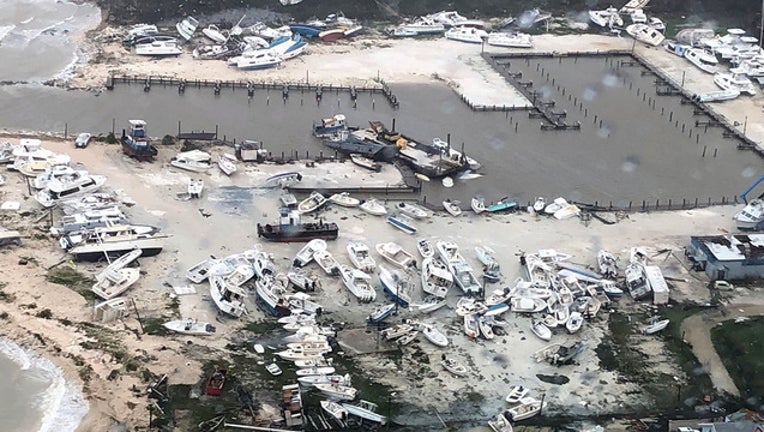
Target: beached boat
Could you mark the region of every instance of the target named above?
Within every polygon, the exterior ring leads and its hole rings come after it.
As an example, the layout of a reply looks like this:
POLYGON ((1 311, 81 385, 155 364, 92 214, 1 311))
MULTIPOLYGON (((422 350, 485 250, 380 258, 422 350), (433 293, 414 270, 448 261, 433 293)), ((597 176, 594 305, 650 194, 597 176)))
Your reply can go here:
POLYGON ((351 385, 351 378, 349 374, 342 375, 322 374, 316 374, 314 375, 306 375, 302 376, 297 379, 299 383, 308 386, 312 386, 318 383, 335 383, 341 385, 351 385))
POLYGON ((402 202, 397 205, 398 210, 405 215, 417 219, 423 219, 429 216, 428 212, 417 205, 406 202, 402 202))
POLYGON ((663 319, 665 320, 655 321, 648 325, 641 328, 642 333, 648 335, 656 333, 666 328, 671 321, 667 319, 663 319))
POLYGON ((471 339, 477 338, 480 333, 476 317, 471 314, 463 314, 463 330, 465 334, 471 339))
POLYGON ((284 208, 291 208, 289 209, 296 207, 298 203, 295 196, 292 193, 284 191, 279 197, 279 199, 284 208))
POLYGON ((206 172, 212 168, 211 161, 211 155, 206 152, 197 150, 188 151, 179 153, 171 159, 170 164, 171 166, 193 172, 206 172))
POLYGON ((207 382, 205 390, 205 394, 211 396, 218 396, 222 395, 223 388, 226 380, 227 370, 218 368, 213 371, 213 372, 207 382))
POLYGON ((581 313, 577 311, 570 312, 569 317, 565 324, 567 331, 572 334, 575 333, 581 329, 583 322, 583 317, 581 313))
POLYGON ((446 299, 433 296, 429 296, 423 300, 422 303, 417 304, 409 303, 409 310, 416 313, 423 313, 427 314, 435 311, 446 305, 446 299))
POLYGON ((529 391, 529 389, 519 385, 511 388, 510 392, 508 394, 505 399, 506 402, 510 404, 515 404, 519 403, 521 399, 527 395, 529 391))
POLYGON ((377 252, 389 262, 397 267, 404 269, 416 265, 416 261, 413 255, 402 248, 399 244, 392 242, 388 242, 386 243, 380 243, 375 246, 377 252))
POLYGON ((462 213, 460 206, 460 201, 447 199, 442 202, 443 207, 446 211, 453 216, 456 217, 460 216, 462 213))
POLYGON ((484 197, 476 196, 472 198, 471 203, 471 207, 473 211, 477 214, 479 214, 485 211, 486 209, 484 197))
POLYGON ((504 197, 497 202, 489 204, 486 208, 486 212, 494 213, 506 211, 513 210, 517 209, 518 205, 516 201, 510 200, 506 197, 504 197))
POLYGON ((394 314, 397 310, 397 303, 391 303, 389 304, 379 306, 373 310, 367 318, 367 321, 371 323, 378 323, 384 320, 394 314))
POLYGON ((306 275, 298 272, 288 272, 287 275, 288 281, 293 285, 296 290, 306 292, 311 292, 315 291, 317 283, 315 278, 306 275))
POLYGON ((377 413, 378 406, 370 401, 360 400, 358 404, 354 405, 346 403, 340 404, 349 411, 350 414, 383 425, 385 425, 387 421, 386 417, 377 413))
POLYGON ((61 179, 64 181, 71 181, 72 179, 76 179, 84 175, 87 175, 87 171, 76 170, 68 165, 52 165, 46 164, 46 168, 43 172, 36 175, 32 181, 32 186, 37 190, 45 188, 49 182, 55 179, 61 179))
POLYGON ((202 34, 214 42, 220 44, 226 44, 229 38, 229 33, 225 30, 221 30, 216 24, 211 24, 202 30, 202 34))
POLYGON ((609 252, 605 250, 599 250, 597 254, 597 262, 599 269, 599 273, 605 277, 611 279, 616 277, 618 273, 618 263, 617 259, 614 255, 609 252))
POLYGON ((428 340, 435 345, 440 347, 444 347, 448 346, 449 342, 447 337, 433 325, 427 324, 420 324, 420 330, 427 340, 428 340))
POLYGON ((90 175, 85 173, 73 178, 68 179, 64 178, 56 178, 47 182, 46 187, 35 194, 35 200, 45 208, 51 207, 63 199, 70 199, 76 197, 83 196, 95 192, 103 186, 106 181, 106 177, 98 175, 90 175))
POLYGON ((394 340, 403 336, 411 332, 417 330, 413 324, 406 322, 381 330, 380 335, 388 341, 394 340))
POLYGON ((246 53, 228 60, 229 62, 233 61, 235 66, 240 70, 260 70, 272 68, 277 66, 283 62, 281 58, 275 56, 269 51, 255 51, 250 54, 246 53))
POLYGON ((296 292, 298 293, 286 294, 284 295, 291 310, 300 310, 304 313, 319 315, 324 311, 322 305, 312 300, 310 296, 303 292, 296 292))
POLYGON ((293 261, 293 265, 296 267, 303 267, 310 263, 314 258, 315 252, 323 251, 327 249, 327 245, 325 240, 321 239, 313 239, 306 244, 296 255, 293 261))
POLYGON ((254 255, 251 260, 252 262, 250 266, 257 279, 261 279, 275 276, 276 270, 274 265, 268 253, 262 250, 254 249, 254 255))
POLYGON ((475 317, 477 322, 479 331, 481 336, 488 340, 491 340, 495 338, 495 335, 493 331, 491 323, 483 317, 475 317))
POLYGON ((372 302, 376 297, 376 291, 371 287, 370 282, 371 276, 370 276, 362 271, 346 266, 340 266, 340 272, 343 282, 350 292, 361 302, 372 302))
POLYGON ((175 320, 164 323, 163 326, 167 329, 178 333, 190 335, 213 335, 216 331, 216 327, 210 323, 204 322, 200 322, 190 319, 183 319, 179 320, 175 320))
POLYGON ((482 290, 482 286, 475 275, 473 270, 469 264, 465 261, 458 261, 447 264, 447 267, 453 276, 453 280, 457 286, 461 289, 464 294, 469 295, 473 295, 478 293, 482 290))
POLYGON ((155 234, 157 228, 145 226, 142 232, 136 231, 136 226, 126 225, 118 225, 95 228, 82 234, 75 235, 69 234, 60 239, 61 245, 74 257, 75 261, 98 261, 112 257, 121 256, 136 249, 142 250, 142 256, 149 257, 160 253, 164 245, 164 240, 167 236, 155 234))
POLYGON ((689 48, 684 53, 684 57, 691 63, 704 72, 711 74, 716 74, 718 71, 718 60, 713 54, 701 48, 689 48))
POLYGON ((658 30, 644 23, 635 23, 626 27, 626 32, 632 37, 638 41, 653 46, 659 46, 665 40, 665 36, 658 30))
POLYGON ((466 367, 454 359, 444 355, 442 358, 441 364, 446 370, 455 375, 461 377, 466 376, 468 371, 466 367))
POLYGON ((233 160, 228 157, 224 155, 218 155, 217 162, 218 166, 223 173, 229 176, 236 172, 237 168, 236 164, 233 160))
POLYGON ((335 368, 331 366, 324 366, 322 367, 314 367, 299 369, 295 372, 298 377, 305 377, 319 375, 330 375, 335 373, 335 368))
POLYGON ((716 73, 714 76, 714 82, 720 89, 728 91, 735 90, 752 96, 756 96, 756 90, 752 81, 744 74, 739 72, 740 69, 732 68, 729 73, 716 73))
POLYGON ((758 199, 750 200, 743 209, 734 215, 735 222, 738 229, 746 231, 755 230, 759 229, 764 223, 764 200, 758 199))
POLYGON ((158 154, 158 149, 151 143, 151 139, 146 132, 146 121, 134 119, 128 121, 130 128, 129 134, 123 128, 120 140, 123 153, 139 161, 152 161, 158 154))
POLYGON ((417 230, 415 226, 413 226, 413 220, 407 216, 403 214, 397 215, 391 215, 386 218, 387 222, 393 226, 404 232, 408 234, 414 234, 417 230))
POLYGON ((508 419, 504 412, 498 414, 492 419, 488 421, 488 425, 491 430, 495 432, 513 432, 512 422, 508 419))
POLYGON ((105 300, 109 300, 122 294, 140 278, 140 268, 121 268, 119 269, 107 268, 96 277, 96 283, 92 286, 92 290, 96 295, 105 300))
POLYGON ((336 223, 323 221, 302 223, 300 211, 282 208, 280 211, 280 216, 277 224, 267 224, 265 225, 257 224, 257 229, 258 237, 262 237, 270 241, 283 242, 303 242, 318 239, 333 240, 338 237, 339 229, 336 223))
POLYGON ((349 414, 347 409, 342 406, 336 402, 323 400, 320 403, 321 408, 332 417, 339 421, 340 423, 344 424, 347 420, 349 414))
POLYGON ((541 401, 534 398, 526 396, 520 400, 517 406, 512 407, 507 410, 511 420, 515 422, 530 418, 540 413, 542 408, 542 404, 541 401))
POLYGON ((50 232, 55 235, 63 235, 80 231, 85 231, 100 227, 123 224, 127 223, 127 218, 118 207, 115 205, 107 208, 85 211, 85 212, 68 215, 63 215, 60 220, 60 225, 55 227, 50 227, 50 232))
POLYGON ((435 251, 433 247, 431 242, 427 239, 419 239, 417 242, 417 249, 420 255, 424 258, 433 258, 435 251))
POLYGON ((266 179, 261 187, 264 188, 274 188, 278 187, 283 188, 287 187, 292 184, 301 181, 303 177, 300 172, 284 172, 271 176, 266 179))
POLYGON ((193 199, 197 199, 201 197, 204 187, 204 179, 190 179, 187 188, 187 192, 189 197, 193 199))
POLYGON ((466 43, 481 44, 488 38, 488 33, 485 31, 480 29, 469 27, 453 27, 445 32, 445 37, 448 39, 466 43))
POLYGON ((275 376, 279 376, 283 373, 280 367, 275 363, 271 363, 267 365, 266 365, 265 369, 272 375, 275 376))
POLYGON ((512 297, 510 304, 511 311, 515 312, 524 313, 534 313, 539 312, 543 310, 547 307, 547 302, 541 299, 537 298, 512 297))
POLYGON ((110 322, 122 318, 128 314, 128 299, 124 297, 118 297, 105 301, 101 302, 95 305, 93 309, 94 320, 102 322, 110 322))
POLYGON ((491 46, 515 48, 532 48, 533 46, 530 34, 519 33, 491 32, 487 36, 486 43, 491 46))
POLYGON ((242 288, 233 286, 226 283, 223 277, 216 276, 209 277, 210 289, 210 296, 219 310, 236 318, 240 317, 247 312, 244 304, 244 300, 248 295, 242 288))
POLYGON ((155 57, 161 57, 178 56, 183 52, 182 49, 175 40, 155 40, 150 42, 138 44, 134 46, 135 55, 155 57))
POLYGON ((740 91, 735 88, 731 88, 724 90, 714 91, 694 94, 691 99, 697 102, 703 103, 714 102, 720 102, 734 99, 740 96, 740 91))
POLYGON ((328 198, 333 203, 345 207, 358 207, 360 204, 360 200, 356 198, 351 197, 348 192, 343 192, 338 194, 334 194, 328 198))
POLYGON ((399 346, 407 345, 417 339, 419 333, 418 329, 408 333, 399 338, 396 342, 399 346))
POLYGON ((364 272, 373 272, 376 267, 376 263, 373 257, 371 256, 369 247, 364 243, 360 241, 350 241, 346 247, 351 262, 355 267, 364 272))
POLYGON ((376 172, 380 172, 382 167, 380 164, 371 159, 359 154, 351 153, 349 156, 350 160, 355 164, 359 166, 376 172))
POLYGON ((417 17, 414 21, 401 24, 395 29, 398 33, 396 34, 399 36, 407 35, 405 36, 428 35, 441 34, 445 32, 446 28, 442 23, 436 22, 432 19, 428 17, 417 17))
POLYGON ((366 201, 360 205, 361 210, 373 215, 379 216, 383 216, 387 214, 387 210, 384 205, 375 199, 371 199, 366 201))
POLYGON ((404 307, 408 307, 411 301, 411 285, 408 277, 399 271, 391 271, 381 265, 379 267, 379 279, 384 291, 392 297, 394 302, 404 307))
POLYGON ((349 129, 347 123, 345 114, 337 114, 328 118, 323 118, 319 124, 314 122, 312 130, 315 137, 320 138, 327 138, 338 132, 349 129))
POLYGON ((223 59, 240 51, 239 49, 231 49, 228 45, 222 44, 217 44, 215 45, 206 45, 195 48, 192 52, 192 57, 201 60, 216 60, 223 59))
POLYGON ((190 40, 198 27, 199 23, 194 17, 189 16, 184 19, 176 24, 176 29, 181 36, 186 40, 190 40))
POLYGON ((339 264, 336 260, 331 253, 326 250, 322 250, 314 253, 314 259, 319 266, 324 270, 326 274, 331 276, 335 276, 339 274, 339 264))
POLYGON ((319 209, 327 203, 327 199, 323 195, 315 191, 310 194, 310 196, 299 203, 298 207, 298 211, 302 214, 310 213, 319 209))

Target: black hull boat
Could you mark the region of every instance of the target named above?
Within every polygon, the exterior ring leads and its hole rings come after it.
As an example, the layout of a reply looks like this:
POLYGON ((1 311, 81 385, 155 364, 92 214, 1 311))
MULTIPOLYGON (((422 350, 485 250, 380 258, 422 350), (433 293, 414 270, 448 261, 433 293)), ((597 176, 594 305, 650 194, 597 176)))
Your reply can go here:
POLYGON ((330 148, 349 154, 358 154, 376 161, 393 161, 398 156, 399 148, 386 142, 382 142, 376 139, 376 134, 368 130, 359 130, 352 132, 339 134, 330 139, 324 140, 324 145, 330 148))
POLYGON ((306 242, 314 239, 335 240, 338 236, 338 227, 336 223, 329 223, 321 221, 316 222, 302 223, 299 211, 282 208, 280 211, 280 217, 276 224, 257 225, 257 230, 258 236, 270 241, 279 242, 306 242))
MULTIPOLYGON (((132 250, 129 246, 124 248, 117 248, 109 250, 79 252, 74 248, 70 252, 76 262, 98 262, 107 260, 107 255, 110 260, 130 252, 132 250)), ((153 247, 149 248, 141 248, 142 252, 141 257, 149 257, 158 255, 162 251, 163 247, 153 247)))
POLYGON ((157 148, 151 142, 145 132, 146 123, 142 120, 130 120, 130 133, 126 135, 125 130, 122 131, 121 144, 123 152, 130 157, 140 161, 153 161, 158 154, 157 148))

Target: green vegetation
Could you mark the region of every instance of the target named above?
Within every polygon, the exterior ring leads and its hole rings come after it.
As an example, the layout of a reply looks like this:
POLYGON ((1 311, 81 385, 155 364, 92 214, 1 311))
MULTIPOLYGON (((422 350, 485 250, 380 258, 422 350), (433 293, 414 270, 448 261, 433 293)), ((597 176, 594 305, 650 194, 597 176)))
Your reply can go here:
POLYGON ((95 281, 91 278, 83 274, 68 266, 62 266, 50 270, 46 276, 46 281, 53 283, 66 286, 83 296, 86 300, 91 301, 96 299, 95 295, 92 291, 91 288, 95 281))
POLYGON ((759 397, 764 393, 764 340, 761 336, 764 331, 764 317, 758 317, 737 323, 733 320, 727 321, 711 329, 711 338, 715 348, 730 375, 740 391, 743 398, 754 396, 759 397))
POLYGON ((116 144, 119 142, 118 141, 114 133, 113 132, 109 132, 106 136, 105 138, 105 142, 108 144, 116 144))
POLYGON ((7 287, 7 283, 3 282, 0 282, 0 301, 7 303, 11 303, 15 301, 16 300, 16 296, 15 295, 10 293, 7 293, 3 290, 7 287))
POLYGON ((53 315, 51 310, 47 308, 44 309, 39 311, 34 315, 38 318, 49 319, 51 319, 53 315))
POLYGON ((253 332, 255 336, 266 334, 273 330, 277 329, 280 325, 276 321, 270 320, 262 320, 258 321, 253 321, 247 324, 244 328, 245 331, 253 332))
POLYGON ((79 344, 85 349, 99 350, 108 353, 119 363, 124 363, 130 358, 126 348, 121 342, 118 334, 114 330, 91 323, 87 322, 81 322, 76 325, 90 339, 79 344))
POLYGON ((141 322, 142 326, 145 333, 150 335, 163 336, 174 334, 174 333, 163 326, 164 323, 169 319, 163 316, 161 317, 142 317, 141 322))

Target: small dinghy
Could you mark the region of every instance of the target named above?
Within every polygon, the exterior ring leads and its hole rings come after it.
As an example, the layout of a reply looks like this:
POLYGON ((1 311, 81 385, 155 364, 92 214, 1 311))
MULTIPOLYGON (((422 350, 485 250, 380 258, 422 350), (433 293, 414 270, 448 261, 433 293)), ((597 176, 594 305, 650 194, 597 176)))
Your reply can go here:
POLYGON ((547 341, 551 340, 552 334, 551 330, 545 325, 544 325, 542 321, 536 320, 531 321, 531 328, 532 332, 542 340, 547 341))
POLYGON ((485 211, 486 210, 485 201, 483 197, 482 197, 477 196, 472 198, 471 203, 471 207, 473 211, 477 214, 479 214, 485 211))
POLYGON ((217 161, 218 166, 222 172, 228 176, 232 175, 237 169, 236 163, 224 155, 219 155, 217 161))
POLYGON ((367 319, 371 323, 378 323, 384 320, 392 315, 396 313, 397 307, 397 303, 391 303, 389 304, 380 306, 374 309, 367 319))
POLYGON ((416 233, 417 229, 413 225, 413 220, 407 216, 403 214, 393 215, 387 217, 386 219, 388 223, 402 231, 408 234, 412 234, 416 233))
POLYGON ((462 212, 460 206, 460 201, 447 199, 441 203, 445 210, 450 214, 455 217, 461 216, 462 212))
POLYGON ((322 400, 320 403, 322 409, 332 417, 339 421, 343 424, 347 419, 349 414, 347 409, 335 402, 331 401, 322 400))
POLYGON ((345 207, 358 207, 361 201, 356 198, 351 197, 346 191, 341 193, 332 195, 329 199, 332 203, 345 207))
POLYGON ((537 197, 532 207, 533 211, 537 213, 541 213, 546 207, 546 201, 544 197, 537 197))
POLYGON ((426 239, 420 239, 417 243, 417 249, 420 255, 424 258, 433 258, 435 251, 430 241, 426 239))
POLYGON ((280 367, 275 363, 271 363, 266 366, 266 369, 270 374, 274 376, 278 376, 282 374, 282 371, 280 367))
POLYGON ((420 329, 425 338, 435 345, 440 347, 444 347, 448 346, 449 341, 445 335, 440 331, 432 325, 426 324, 421 324, 420 329))
POLYGON ((455 375, 461 377, 465 376, 467 373, 467 368, 463 365, 452 358, 448 357, 447 358, 444 354, 441 364, 446 370, 455 375))
POLYGON ((350 260, 356 268, 362 271, 370 273, 374 271, 376 267, 376 263, 374 259, 370 254, 370 249, 366 244, 360 241, 350 241, 347 246, 347 250, 350 260))
POLYGON ((193 199, 197 199, 201 197, 203 191, 204 185, 204 179, 190 179, 187 190, 189 197, 193 199))
POLYGON ((400 202, 397 207, 399 211, 407 216, 418 219, 423 219, 428 217, 428 212, 416 205, 410 203, 404 202, 400 202))
POLYGON ((671 321, 667 319, 654 322, 642 328, 642 333, 646 335, 650 335, 658 332, 666 328, 671 321))
POLYGON ((379 216, 383 216, 387 214, 387 210, 384 205, 379 202, 379 201, 375 199, 371 199, 366 201, 360 205, 361 210, 373 215, 379 216))
POLYGON ((505 399, 507 403, 511 404, 515 404, 519 403, 522 398, 526 396, 529 391, 530 390, 522 386, 514 386, 510 391, 505 399))
POLYGON ((314 191, 310 195, 309 197, 299 203, 298 207, 298 211, 302 214, 313 212, 319 209, 327 203, 328 199, 318 192, 314 191))
POLYGON ((303 267, 311 262, 314 258, 315 253, 321 251, 325 251, 327 247, 326 241, 322 239, 313 239, 306 244, 296 255, 293 264, 296 267, 303 267))
POLYGON ((192 335, 213 335, 216 331, 216 327, 210 323, 204 322, 199 322, 195 320, 188 319, 184 320, 175 320, 164 323, 163 326, 169 330, 183 334, 192 335))

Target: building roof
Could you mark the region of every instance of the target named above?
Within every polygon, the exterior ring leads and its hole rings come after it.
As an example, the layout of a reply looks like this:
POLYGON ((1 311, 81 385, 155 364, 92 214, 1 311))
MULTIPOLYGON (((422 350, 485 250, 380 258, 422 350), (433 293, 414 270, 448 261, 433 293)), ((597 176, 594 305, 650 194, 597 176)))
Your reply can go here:
POLYGON ((761 425, 752 421, 746 420, 741 421, 729 422, 723 423, 699 424, 701 432, 764 432, 764 427, 761 425))
POLYGON ((696 244, 703 249, 708 255, 713 257, 718 261, 747 261, 760 260, 764 259, 764 234, 751 234, 749 235, 733 235, 692 237, 692 242, 696 244))

